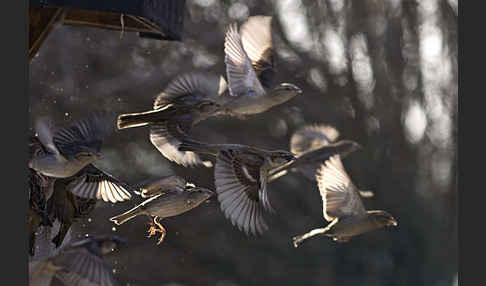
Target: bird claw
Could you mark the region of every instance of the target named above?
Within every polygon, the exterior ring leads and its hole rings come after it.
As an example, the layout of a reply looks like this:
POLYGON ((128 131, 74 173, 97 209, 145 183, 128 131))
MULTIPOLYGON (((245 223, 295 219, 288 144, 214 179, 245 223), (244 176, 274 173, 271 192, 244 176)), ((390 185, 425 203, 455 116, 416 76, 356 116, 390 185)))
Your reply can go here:
POLYGON ((160 223, 157 218, 154 218, 153 223, 151 220, 150 224, 151 226, 148 231, 149 235, 146 237, 149 238, 159 232, 161 233, 161 235, 157 242, 157 245, 161 244, 163 242, 166 235, 166 231, 165 229, 160 223))
POLYGON ((147 237, 148 238, 149 238, 154 235, 155 235, 158 230, 155 228, 156 227, 152 225, 147 232, 149 233, 147 237))

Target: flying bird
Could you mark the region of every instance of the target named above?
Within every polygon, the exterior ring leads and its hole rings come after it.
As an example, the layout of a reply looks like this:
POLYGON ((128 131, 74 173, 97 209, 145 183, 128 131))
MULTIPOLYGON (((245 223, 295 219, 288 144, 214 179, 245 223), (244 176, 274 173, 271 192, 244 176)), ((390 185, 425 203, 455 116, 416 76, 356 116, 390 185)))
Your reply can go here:
MULTIPOLYGON (((356 151, 362 149, 360 144, 351 140, 338 140, 339 134, 338 129, 326 124, 310 124, 305 125, 294 132, 290 140, 290 151, 297 156, 295 161, 275 169, 271 170, 270 175, 269 182, 274 181, 284 175, 288 174, 289 171, 298 172, 308 179, 314 181, 316 173, 321 164, 327 160, 333 155, 339 154, 342 159, 356 151)), ((360 191, 360 196, 369 198, 373 196, 373 192, 369 191, 360 191)))
POLYGON ((267 195, 267 187, 268 171, 271 169, 287 163, 295 159, 295 158, 290 152, 277 150, 271 151, 256 148, 244 145, 232 144, 206 144, 187 139, 179 146, 179 150, 208 154, 216 156, 216 161, 214 174, 216 190, 221 209, 229 220, 242 231, 248 234, 260 234, 269 228, 263 218, 264 210, 274 212, 267 195))
POLYGON ((113 275, 112 270, 108 263, 105 261, 104 256, 119 248, 127 242, 116 236, 97 236, 95 237, 89 237, 79 241, 70 244, 63 249, 57 254, 48 258, 36 261, 29 262, 29 285, 38 286, 47 286, 51 284, 54 277, 65 285, 96 285, 111 286, 120 285, 113 275))
POLYGON ((226 80, 221 76, 207 73, 186 73, 178 76, 171 80, 167 86, 156 98, 152 110, 136 113, 122 114, 118 116, 117 123, 118 129, 123 129, 148 125, 150 129, 150 141, 167 159, 183 166, 200 166, 204 165, 210 167, 207 162, 201 160, 197 155, 192 152, 182 152, 177 150, 178 146, 187 135, 195 124, 207 118, 221 113, 219 109, 225 101, 227 97, 223 95, 227 88, 226 80))
POLYGON ((339 155, 333 155, 330 159, 325 162, 318 171, 316 178, 319 190, 323 203, 323 214, 325 219, 330 223, 324 228, 320 228, 312 230, 305 234, 293 237, 293 245, 296 247, 305 240, 316 235, 322 235, 330 237, 335 241, 340 242, 347 242, 354 236, 387 226, 397 226, 398 222, 388 213, 382 210, 374 210, 366 211, 358 192, 358 188, 354 185, 344 168, 339 155))
MULTIPOLYGON (((52 242, 57 248, 61 245, 72 224, 88 216, 94 209, 98 200, 102 199, 106 201, 115 202, 118 200, 114 197, 110 197, 112 193, 108 192, 99 191, 100 188, 120 188, 133 191, 133 187, 122 182, 107 173, 100 170, 93 165, 89 164, 73 176, 65 178, 57 178, 46 176, 30 168, 28 177, 29 183, 29 210, 28 214, 29 230, 29 254, 34 257, 35 251, 36 239, 40 226, 52 228, 54 222, 58 222, 60 226, 52 242)), ((37 156, 44 156, 48 154, 37 136, 30 136, 29 141, 29 153, 31 159, 37 156)), ((116 197, 119 192, 113 192, 116 197)))
MULTIPOLYGON (((52 241, 58 248, 63 241, 72 223, 90 212, 94 207, 96 199, 84 199, 74 195, 66 190, 66 183, 70 179, 58 179, 51 177, 45 176, 29 168, 28 182, 29 192, 29 209, 28 213, 29 233, 29 253, 31 257, 35 255, 36 240, 41 226, 48 228, 54 228, 53 223, 58 219, 60 226, 58 232, 52 241)), ((29 158, 47 154, 46 150, 36 136, 30 136, 29 141, 29 158)))
POLYGON ((162 233, 156 245, 158 245, 163 242, 166 234, 166 229, 161 225, 160 221, 165 218, 179 215, 188 211, 198 206, 203 202, 210 198, 214 193, 210 190, 205 188, 197 187, 193 184, 187 182, 183 179, 177 176, 172 176, 159 180, 142 187, 140 193, 143 198, 148 198, 140 204, 129 210, 117 216, 109 219, 117 225, 121 225, 135 217, 140 215, 144 215, 150 217, 150 227, 148 231, 148 237, 154 236, 157 232, 162 233))
POLYGON ((272 33, 271 28, 272 16, 250 16, 241 26, 239 30, 236 23, 232 23, 229 27, 226 33, 224 46, 226 71, 229 92, 233 100, 223 105, 227 113, 241 118, 245 118, 249 115, 260 113, 285 102, 302 93, 302 90, 295 85, 290 83, 281 83, 277 85, 273 85, 273 79, 276 72, 272 40, 272 33))
MULTIPOLYGON (((41 119, 36 122, 37 137, 46 152, 39 153, 32 157, 29 162, 29 167, 37 172, 41 178, 45 177, 49 178, 48 182, 59 179, 73 179, 67 189, 77 196, 90 199, 91 198, 113 203, 125 201, 131 199, 130 186, 122 182, 111 175, 95 167, 92 163, 100 159, 102 155, 100 151, 103 140, 111 133, 109 121, 99 115, 94 115, 76 122, 70 126, 52 132, 45 119, 41 119)), ((50 187, 47 196, 47 200, 52 192, 50 187)))

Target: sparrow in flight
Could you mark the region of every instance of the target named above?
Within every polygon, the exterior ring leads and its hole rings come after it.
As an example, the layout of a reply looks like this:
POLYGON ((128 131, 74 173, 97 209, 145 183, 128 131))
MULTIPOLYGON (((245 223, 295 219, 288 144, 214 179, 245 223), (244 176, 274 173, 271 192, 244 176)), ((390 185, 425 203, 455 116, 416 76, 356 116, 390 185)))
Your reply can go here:
POLYGON ((198 206, 203 202, 210 198, 214 193, 210 190, 205 188, 197 187, 193 184, 187 182, 183 179, 177 176, 172 176, 159 180, 141 188, 140 194, 143 198, 147 198, 142 203, 127 211, 109 219, 117 225, 121 225, 135 217, 141 215, 149 216, 151 226, 148 231, 150 237, 158 232, 162 233, 156 245, 158 245, 163 242, 166 234, 166 229, 161 225, 160 221, 165 218, 179 215, 188 211, 198 206))
POLYGON ((277 85, 273 84, 274 75, 276 71, 275 67, 271 28, 272 16, 251 16, 242 24, 239 30, 236 23, 231 24, 226 32, 224 45, 226 72, 230 96, 234 98, 223 106, 228 114, 240 117, 245 118, 249 115, 260 113, 285 102, 302 93, 302 90, 295 85, 290 83, 281 83, 277 85))
POLYGON ((263 215, 264 210, 271 212, 273 211, 268 198, 267 189, 268 171, 271 169, 287 163, 295 159, 294 155, 289 152, 280 150, 270 151, 244 145, 232 144, 206 144, 187 139, 179 146, 179 150, 208 154, 216 156, 216 161, 214 174, 216 190, 221 209, 229 220, 242 231, 247 234, 260 234, 269 228, 264 220, 263 215))
POLYGON ((316 178, 319 190, 323 203, 323 214, 325 219, 330 223, 324 228, 320 228, 312 230, 305 234, 293 237, 293 245, 296 247, 305 240, 316 235, 322 235, 330 237, 335 241, 340 242, 347 242, 354 236, 387 226, 397 226, 398 222, 387 212, 382 210, 374 210, 366 211, 359 195, 358 189, 352 182, 344 168, 339 155, 333 155, 330 159, 325 162, 318 171, 316 178))

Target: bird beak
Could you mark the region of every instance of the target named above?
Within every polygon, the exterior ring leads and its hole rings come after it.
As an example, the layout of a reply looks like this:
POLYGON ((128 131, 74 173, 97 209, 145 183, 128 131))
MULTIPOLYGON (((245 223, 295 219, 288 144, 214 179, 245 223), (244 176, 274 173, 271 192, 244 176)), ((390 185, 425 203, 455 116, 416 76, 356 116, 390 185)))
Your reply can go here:
POLYGON ((303 92, 299 87, 297 90, 297 94, 302 94, 303 92))
POLYGON ((394 219, 390 222, 390 225, 395 226, 395 227, 398 226, 398 222, 394 219))

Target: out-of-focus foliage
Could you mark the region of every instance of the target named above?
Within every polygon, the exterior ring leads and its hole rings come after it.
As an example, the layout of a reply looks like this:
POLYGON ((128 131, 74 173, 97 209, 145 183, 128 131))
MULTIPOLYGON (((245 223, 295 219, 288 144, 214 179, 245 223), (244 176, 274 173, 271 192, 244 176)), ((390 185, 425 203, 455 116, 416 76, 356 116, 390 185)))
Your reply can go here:
MULTIPOLYGON (((344 160, 345 167, 359 188, 375 190, 375 197, 364 201, 367 209, 385 209, 398 219, 399 228, 380 230, 360 236, 345 244, 338 244, 328 239, 311 239, 296 250, 291 246, 291 237, 326 224, 322 216, 322 206, 316 184, 297 174, 290 174, 269 185, 269 197, 278 214, 269 220, 270 230, 261 237, 247 237, 225 219, 216 200, 182 215, 163 221, 168 232, 165 242, 159 246, 145 237, 146 221, 140 217, 115 229, 107 219, 134 204, 100 205, 88 220, 74 226, 73 237, 115 231, 129 240, 129 248, 109 258, 119 281, 132 285, 457 285, 457 159, 457 0, 389 1, 302 0, 240 1, 187 0, 183 42, 166 42, 140 38, 132 33, 120 33, 105 30, 59 26, 53 30, 30 65, 30 114, 32 120, 48 113, 59 122, 68 121, 100 109, 118 113, 142 111, 151 108, 153 99, 174 75, 195 69, 224 73, 224 32, 230 22, 243 20, 249 15, 274 15, 274 38, 278 72, 276 82, 291 82, 303 89, 303 94, 282 105, 244 121, 225 118, 212 118, 196 126, 192 135, 201 140, 218 143, 241 143, 269 149, 288 148, 291 133, 305 123, 321 122, 337 126, 342 138, 355 140, 364 146, 364 150, 354 153, 344 160)), ((119 131, 104 147, 105 159, 95 165, 131 183, 159 176, 178 174, 206 187, 214 187, 212 169, 185 169, 170 163, 150 144, 146 127, 119 131)))

